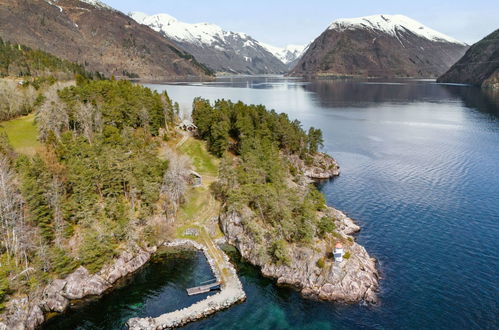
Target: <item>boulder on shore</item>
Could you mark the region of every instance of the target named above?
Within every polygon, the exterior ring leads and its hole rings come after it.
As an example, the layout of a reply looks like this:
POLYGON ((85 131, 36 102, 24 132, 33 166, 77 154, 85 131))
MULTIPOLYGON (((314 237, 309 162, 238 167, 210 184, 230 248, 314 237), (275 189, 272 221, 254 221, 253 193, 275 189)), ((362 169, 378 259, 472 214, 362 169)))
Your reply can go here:
POLYGON ((97 274, 92 274, 82 265, 64 279, 55 279, 50 283, 39 293, 33 293, 27 296, 9 301, 6 312, 0 316, 0 330, 9 329, 35 329, 44 322, 44 313, 53 312, 62 312, 66 310, 71 300, 78 299, 83 299, 90 296, 99 295, 103 294, 106 290, 110 289, 117 280, 130 274, 136 271, 144 265, 150 258, 155 248, 148 250, 136 249, 139 251, 135 253, 127 251, 123 252, 113 263, 105 266, 97 274))

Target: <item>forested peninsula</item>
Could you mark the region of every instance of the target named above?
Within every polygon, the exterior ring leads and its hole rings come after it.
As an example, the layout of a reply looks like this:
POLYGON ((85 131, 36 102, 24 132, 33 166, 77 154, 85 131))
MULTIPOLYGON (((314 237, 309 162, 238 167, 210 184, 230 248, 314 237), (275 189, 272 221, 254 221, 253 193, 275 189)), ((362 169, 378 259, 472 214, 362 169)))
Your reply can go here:
POLYGON ((351 235, 361 229, 353 221, 340 211, 327 206, 324 197, 313 183, 312 179, 324 179, 339 175, 339 167, 333 158, 318 151, 323 142, 321 131, 312 127, 305 133, 298 120, 291 121, 286 114, 269 111, 263 106, 248 105, 221 100, 212 105, 206 100, 195 99, 192 116, 199 130, 200 137, 207 140, 210 151, 223 157, 220 167, 219 179, 213 186, 213 192, 222 203, 220 224, 228 241, 237 247, 244 258, 261 269, 263 274, 277 279, 278 283, 291 285, 299 289, 306 296, 329 300, 348 302, 363 300, 375 303, 379 277, 373 260, 364 248, 356 243, 351 235), (335 263, 330 254, 338 242, 346 247, 345 262, 335 263))
POLYGON ((56 313, 64 312, 72 301, 103 294, 119 280, 144 266, 161 245, 180 239, 196 241, 197 246, 213 247, 214 241, 225 241, 235 246, 246 260, 261 268, 263 274, 277 279, 278 283, 292 285, 309 297, 346 302, 365 301, 375 302, 378 279, 374 261, 351 235, 360 229, 343 213, 327 206, 324 197, 314 184, 314 179, 327 179, 339 174, 339 167, 334 159, 320 151, 323 141, 321 131, 312 127, 306 132, 298 121, 261 106, 219 100, 214 103, 198 98, 193 101, 192 119, 197 129, 194 133, 180 130, 179 108, 165 92, 161 93, 128 81, 119 81, 86 72, 79 66, 22 46, 3 43, 0 53, 4 78, 0 80, 0 322, 0 329, 20 328, 34 329, 56 313), (342 243, 346 250, 344 262, 335 263, 331 255, 334 244, 342 243), (192 169, 204 175, 201 187, 192 185, 192 169))

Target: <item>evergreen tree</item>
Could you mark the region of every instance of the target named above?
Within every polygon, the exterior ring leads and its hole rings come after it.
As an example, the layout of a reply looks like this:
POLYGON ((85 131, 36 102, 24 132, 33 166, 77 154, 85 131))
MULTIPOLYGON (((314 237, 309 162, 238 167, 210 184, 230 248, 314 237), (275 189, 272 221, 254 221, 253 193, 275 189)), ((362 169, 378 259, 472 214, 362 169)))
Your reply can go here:
POLYGON ((314 127, 310 127, 310 128, 308 132, 308 137, 309 149, 310 153, 314 154, 318 152, 319 148, 322 148, 324 142, 322 132, 320 129, 315 129, 314 127))

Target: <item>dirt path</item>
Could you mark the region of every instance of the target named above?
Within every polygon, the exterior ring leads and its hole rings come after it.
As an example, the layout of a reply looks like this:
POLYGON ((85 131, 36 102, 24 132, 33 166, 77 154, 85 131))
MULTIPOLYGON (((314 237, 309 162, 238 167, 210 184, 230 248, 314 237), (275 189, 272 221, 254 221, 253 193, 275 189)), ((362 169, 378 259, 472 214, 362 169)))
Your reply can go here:
MULTIPOLYGON (((186 244, 192 245, 203 251, 215 276, 221 283, 221 291, 202 300, 186 308, 167 313, 155 318, 131 318, 127 323, 130 329, 136 330, 172 328, 181 326, 208 316, 220 310, 225 309, 238 302, 245 300, 246 296, 236 271, 227 256, 215 243, 208 230, 215 225, 212 220, 218 216, 220 206, 211 193, 209 187, 217 178, 197 169, 203 177, 203 185, 196 190, 196 197, 204 203, 200 206, 194 204, 190 207, 198 207, 195 213, 188 219, 188 223, 181 226, 180 238, 170 244, 174 246, 186 244), (198 232, 194 239, 186 239, 182 237, 182 232, 190 229, 198 232)), ((176 145, 177 150, 191 137, 184 133, 182 138, 176 145)))

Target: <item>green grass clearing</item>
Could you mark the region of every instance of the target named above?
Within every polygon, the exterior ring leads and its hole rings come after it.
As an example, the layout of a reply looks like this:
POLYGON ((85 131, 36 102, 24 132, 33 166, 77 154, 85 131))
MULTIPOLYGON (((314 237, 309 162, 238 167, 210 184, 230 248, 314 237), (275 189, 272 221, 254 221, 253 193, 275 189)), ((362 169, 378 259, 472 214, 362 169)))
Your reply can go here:
POLYGON ((34 114, 29 115, 0 123, 0 132, 4 132, 6 133, 10 143, 15 150, 20 153, 31 155, 35 153, 37 147, 41 146, 40 142, 37 140, 38 132, 34 114))
POLYGON ((188 155, 192 160, 195 168, 198 173, 214 176, 218 176, 218 164, 219 162, 214 156, 210 155, 205 146, 205 142, 197 140, 193 138, 189 138, 182 146, 179 147, 180 151, 188 155))
POLYGON ((203 215, 202 209, 207 206, 210 202, 210 197, 209 192, 206 188, 202 187, 198 187, 196 188, 190 188, 185 197, 186 202, 181 206, 179 214, 179 219, 183 224, 187 221, 191 221, 203 215))

